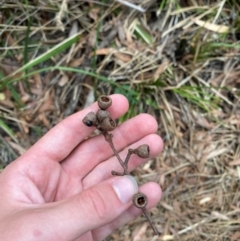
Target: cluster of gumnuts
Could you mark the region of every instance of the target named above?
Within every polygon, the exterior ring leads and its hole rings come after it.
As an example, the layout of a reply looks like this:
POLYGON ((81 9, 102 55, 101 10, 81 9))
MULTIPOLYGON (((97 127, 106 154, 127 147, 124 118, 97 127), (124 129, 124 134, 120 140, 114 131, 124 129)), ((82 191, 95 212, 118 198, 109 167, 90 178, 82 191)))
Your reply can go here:
MULTIPOLYGON (((110 114, 107 110, 112 104, 112 100, 109 96, 101 95, 98 99, 97 103, 100 109, 96 113, 90 112, 84 117, 83 122, 86 126, 90 127, 95 126, 103 135, 113 151, 114 154, 118 160, 123 169, 123 173, 115 172, 117 171, 112 171, 112 175, 116 175, 120 176, 125 175, 130 175, 130 172, 128 170, 128 165, 131 155, 135 154, 142 158, 149 158, 150 149, 148 145, 144 144, 135 149, 128 149, 128 153, 124 161, 121 158, 113 143, 112 139, 113 135, 108 132, 115 130, 117 125, 115 121, 111 118, 110 114)), ((141 208, 151 226, 153 230, 155 235, 160 235, 154 224, 148 212, 147 211, 146 206, 148 202, 147 196, 144 194, 139 192, 132 197, 133 204, 138 208, 141 208)))

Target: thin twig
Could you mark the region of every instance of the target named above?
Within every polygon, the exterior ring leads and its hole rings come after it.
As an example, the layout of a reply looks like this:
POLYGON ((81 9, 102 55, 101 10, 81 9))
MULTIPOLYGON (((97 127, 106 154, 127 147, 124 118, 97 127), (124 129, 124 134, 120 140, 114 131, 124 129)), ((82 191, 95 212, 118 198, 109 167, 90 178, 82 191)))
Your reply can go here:
POLYGON ((117 158, 120 164, 124 170, 123 174, 113 171, 112 172, 113 175, 118 175, 120 176, 125 175, 129 175, 127 163, 122 160, 118 152, 114 146, 112 139, 113 135, 108 133, 107 131, 101 130, 102 134, 104 135, 105 139, 109 144, 111 148, 112 149, 114 154, 117 158))
POLYGON ((142 207, 142 210, 145 216, 154 232, 155 235, 159 235, 159 232, 156 227, 151 217, 150 218, 150 214, 147 210, 145 206, 143 209, 142 207))
POLYGON ((126 158, 124 162, 127 167, 128 165, 128 163, 131 156, 134 152, 133 149, 128 149, 128 153, 126 158))

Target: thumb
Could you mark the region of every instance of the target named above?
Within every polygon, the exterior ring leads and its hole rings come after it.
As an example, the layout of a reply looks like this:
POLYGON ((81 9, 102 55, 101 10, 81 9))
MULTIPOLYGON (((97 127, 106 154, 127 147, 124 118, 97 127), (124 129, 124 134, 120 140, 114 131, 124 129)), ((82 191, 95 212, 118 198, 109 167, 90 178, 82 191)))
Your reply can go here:
POLYGON ((48 209, 52 214, 46 216, 51 217, 52 228, 54 227, 54 232, 61 233, 62 240, 74 240, 78 238, 83 234, 87 232, 102 226, 112 221, 125 211, 131 204, 132 197, 138 190, 138 186, 136 180, 131 176, 122 176, 120 177, 114 177, 96 185, 69 199, 58 203, 57 207, 53 209, 48 209))

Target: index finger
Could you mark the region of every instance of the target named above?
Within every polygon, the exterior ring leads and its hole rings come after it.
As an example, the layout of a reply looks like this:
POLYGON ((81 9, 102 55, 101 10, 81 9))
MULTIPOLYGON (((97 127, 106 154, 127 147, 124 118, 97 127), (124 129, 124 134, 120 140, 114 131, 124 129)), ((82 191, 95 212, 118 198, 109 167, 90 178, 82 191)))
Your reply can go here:
MULTIPOLYGON (((58 162, 62 161, 66 157, 71 153, 73 149, 89 135, 94 129, 94 127, 90 127, 88 128, 83 124, 82 120, 90 111, 96 112, 99 108, 96 102, 87 108, 68 117, 62 121, 54 127, 48 132, 25 153, 23 157, 27 158, 27 155, 38 158, 41 156, 41 159, 47 159, 58 162)), ((117 118, 124 114, 128 109, 129 104, 125 96, 119 94, 115 94, 110 96, 112 100, 112 105, 108 109, 113 119, 117 118)))

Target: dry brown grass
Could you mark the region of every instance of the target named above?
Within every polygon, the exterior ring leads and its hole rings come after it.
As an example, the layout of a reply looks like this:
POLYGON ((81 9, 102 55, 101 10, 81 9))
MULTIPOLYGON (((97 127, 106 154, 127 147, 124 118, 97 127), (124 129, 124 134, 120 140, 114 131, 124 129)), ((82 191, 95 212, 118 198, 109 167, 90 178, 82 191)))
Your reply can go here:
MULTIPOLYGON (((15 136, 1 132, 1 158, 3 166, 30 146, 44 133, 63 118, 82 108, 94 100, 94 94, 119 92, 125 94, 129 99, 131 107, 127 118, 141 112, 147 112, 155 116, 159 124, 159 134, 163 137, 165 145, 163 153, 134 172, 142 183, 152 180, 158 182, 163 190, 163 197, 158 206, 151 210, 152 216, 161 233, 161 237, 153 237, 153 233, 143 217, 138 218, 114 233, 107 239, 120 241, 131 240, 229 240, 234 241, 240 239, 240 205, 239 196, 240 160, 239 137, 240 117, 239 92, 240 80, 240 20, 239 16, 240 6, 237 1, 223 0, 219 1, 130 1, 146 10, 145 14, 114 1, 73 1, 69 0, 55 1, 29 1, 29 7, 17 1, 4 1, 0 7, 0 29, 1 43, 0 68, 2 75, 6 77, 31 61, 71 35, 79 33, 80 38, 68 50, 61 51, 35 66, 35 70, 50 66, 60 66, 80 68, 112 80, 107 82, 82 73, 74 73, 63 69, 32 74, 30 77, 6 86, 6 78, 0 81, 0 117, 15 136), (28 19, 32 20, 26 49, 26 32, 28 28, 28 19)), ((11 78, 26 76, 26 72, 22 71, 11 78)), ((32 73, 34 68, 29 68, 27 73, 32 73)))

